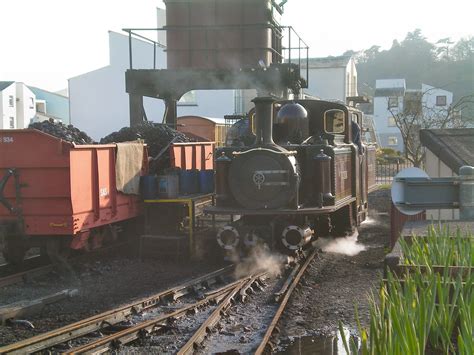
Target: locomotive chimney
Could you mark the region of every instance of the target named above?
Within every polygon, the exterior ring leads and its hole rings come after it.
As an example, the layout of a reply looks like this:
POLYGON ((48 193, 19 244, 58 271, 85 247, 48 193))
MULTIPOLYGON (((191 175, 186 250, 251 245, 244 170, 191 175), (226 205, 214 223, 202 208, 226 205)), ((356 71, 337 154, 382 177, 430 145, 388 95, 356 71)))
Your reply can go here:
POLYGON ((272 135, 273 121, 273 104, 275 100, 271 97, 257 97, 252 100, 255 105, 256 134, 256 146, 276 145, 273 141, 272 135))

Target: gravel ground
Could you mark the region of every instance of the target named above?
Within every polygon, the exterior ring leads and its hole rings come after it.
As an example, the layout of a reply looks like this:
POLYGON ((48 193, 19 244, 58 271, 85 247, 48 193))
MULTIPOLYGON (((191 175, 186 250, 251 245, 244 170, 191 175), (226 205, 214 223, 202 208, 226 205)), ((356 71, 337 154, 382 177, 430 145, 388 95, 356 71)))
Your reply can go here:
MULTIPOLYGON (((359 228, 359 237, 357 242, 349 240, 341 248, 348 253, 364 249, 356 255, 347 255, 328 251, 321 253, 308 269, 301 288, 294 293, 279 325, 281 344, 287 344, 296 338, 312 335, 329 336, 337 331, 338 323, 340 319, 351 332, 355 331, 354 305, 357 304, 362 324, 366 324, 368 320, 368 304, 367 297, 371 292, 376 290, 383 271, 383 260, 389 244, 389 190, 379 190, 370 194, 369 201, 371 208, 370 219, 359 228)), ((147 260, 140 262, 136 259, 125 255, 111 255, 107 257, 93 258, 74 266, 78 273, 78 282, 73 282, 62 279, 59 275, 50 274, 25 285, 6 287, 0 290, 0 303, 5 304, 21 300, 30 299, 68 288, 76 288, 80 291, 76 297, 45 307, 41 313, 28 319, 35 325, 35 329, 0 326, 0 345, 8 344, 56 328, 163 290, 181 283, 185 280, 218 268, 223 265, 214 261, 186 262, 147 260)), ((247 351, 253 340, 247 337, 246 332, 263 332, 257 318, 249 321, 239 318, 240 309, 239 305, 222 324, 222 330, 227 333, 229 338, 234 338, 232 347, 223 348, 212 340, 206 344, 217 351, 234 349, 243 352, 247 351), (240 324, 240 329, 232 329, 236 324, 240 324)), ((145 350, 150 353, 173 352, 175 347, 164 348, 153 345, 161 341, 158 335, 143 348, 138 344, 125 348, 127 353, 141 353, 145 350)), ((262 313, 259 302, 255 302, 254 314, 262 313)), ((251 297, 263 297, 258 291, 251 297)), ((305 353, 305 347, 300 346, 299 353, 305 353)), ((288 348, 282 347, 283 352, 293 352, 288 348)))
MULTIPOLYGON (((351 333, 356 333, 357 325, 355 319, 355 305, 357 306, 361 322, 363 326, 367 324, 369 319, 369 310, 368 297, 372 291, 376 293, 383 273, 383 259, 389 247, 390 223, 389 219, 390 199, 390 190, 376 190, 369 195, 370 218, 359 227, 359 236, 356 245, 349 241, 341 246, 339 250, 350 254, 362 248, 366 248, 356 255, 347 255, 334 252, 323 252, 309 268, 299 291, 293 295, 282 319, 280 325, 280 339, 282 343, 291 343, 299 337, 311 336, 332 337, 337 331, 340 320, 351 333)), ((309 352, 313 351, 306 347, 309 352)))

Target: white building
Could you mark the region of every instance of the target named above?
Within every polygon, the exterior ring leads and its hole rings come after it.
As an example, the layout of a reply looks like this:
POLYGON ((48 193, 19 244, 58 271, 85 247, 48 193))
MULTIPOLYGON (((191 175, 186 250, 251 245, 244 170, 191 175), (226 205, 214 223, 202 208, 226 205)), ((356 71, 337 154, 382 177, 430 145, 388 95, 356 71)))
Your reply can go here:
POLYGON ((36 112, 36 98, 34 94, 23 82, 3 81, 0 84, 0 129, 19 129, 26 128, 35 116, 36 112))
MULTIPOLYGON (((72 124, 97 140, 123 127, 128 126, 130 122, 129 107, 129 96, 125 89, 125 71, 130 68, 129 57, 129 36, 109 31, 109 65, 99 69, 69 79, 70 116, 72 124)), ((234 113, 234 90, 206 90, 187 93, 178 104, 177 112, 178 116, 185 116, 189 115, 213 117, 221 117, 225 115, 234 113)), ((132 42, 133 54, 133 69, 154 69, 153 43, 133 38, 132 42)), ((162 100, 144 97, 144 104, 145 111, 148 121, 163 122, 164 105, 162 100)), ((166 69, 166 53, 163 48, 156 48, 156 69, 166 69)), ((157 9, 158 28, 163 25, 163 10, 157 9)), ((163 39, 159 37, 159 43, 163 43, 163 39)))
MULTIPOLYGON (((346 103, 347 97, 358 95, 357 90, 357 72, 355 62, 352 56, 336 56, 338 57, 312 58, 309 59, 309 74, 308 72, 309 87, 303 90, 305 93, 325 100, 338 100, 346 103)), ((302 63, 303 68, 302 73, 304 74, 306 63, 302 63)))
POLYGON ((407 89, 405 79, 385 79, 381 80, 376 80, 376 86, 374 98, 374 122, 377 133, 379 147, 392 148, 402 152, 404 148, 402 136, 396 124, 395 116, 399 113, 403 112, 409 105, 414 105, 423 111, 423 115, 427 118, 434 118, 438 115, 444 115, 453 101, 453 94, 448 91, 423 84, 421 89, 407 89))

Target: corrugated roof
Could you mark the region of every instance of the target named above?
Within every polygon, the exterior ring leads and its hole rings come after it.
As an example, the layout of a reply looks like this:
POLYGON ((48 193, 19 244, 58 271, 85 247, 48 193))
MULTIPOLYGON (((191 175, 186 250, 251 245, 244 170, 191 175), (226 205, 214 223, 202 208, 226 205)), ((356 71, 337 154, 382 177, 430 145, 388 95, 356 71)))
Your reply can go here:
POLYGON ((14 83, 14 81, 0 81, 0 91, 2 91, 6 88, 10 86, 10 85, 14 83))
POLYGON ((474 128, 462 128, 460 129, 426 129, 420 131, 420 139, 422 144, 436 155, 442 161, 455 172, 457 173, 460 167, 464 165, 474 166, 474 128))
MULTIPOLYGON (((309 64, 309 68, 340 68, 338 67, 344 68, 346 67, 352 57, 353 56, 328 56, 330 57, 316 58, 309 58, 308 60, 309 64)), ((306 60, 302 58, 301 64, 302 68, 306 68, 306 60)))

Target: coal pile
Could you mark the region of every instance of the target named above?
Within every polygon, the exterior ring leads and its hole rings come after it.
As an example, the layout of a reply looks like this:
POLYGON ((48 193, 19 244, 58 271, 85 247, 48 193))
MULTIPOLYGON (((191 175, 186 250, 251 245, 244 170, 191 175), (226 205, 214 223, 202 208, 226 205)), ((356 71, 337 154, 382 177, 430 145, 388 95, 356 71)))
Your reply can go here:
POLYGON ((71 125, 65 125, 60 122, 55 122, 51 120, 46 121, 31 123, 28 128, 36 129, 61 139, 81 145, 88 144, 93 144, 95 143, 93 139, 89 137, 86 133, 71 125))
MULTIPOLYGON (((143 140, 147 144, 149 156, 154 158, 171 142, 177 143, 190 142, 190 140, 186 135, 171 128, 165 124, 161 124, 150 122, 143 122, 142 124, 132 127, 125 127, 116 132, 114 132, 105 137, 100 140, 100 144, 116 143, 120 142, 133 141, 139 139, 143 140)), ((150 167, 150 173, 156 173, 170 166, 170 159, 169 150, 166 150, 156 161, 152 161, 150 167)))

